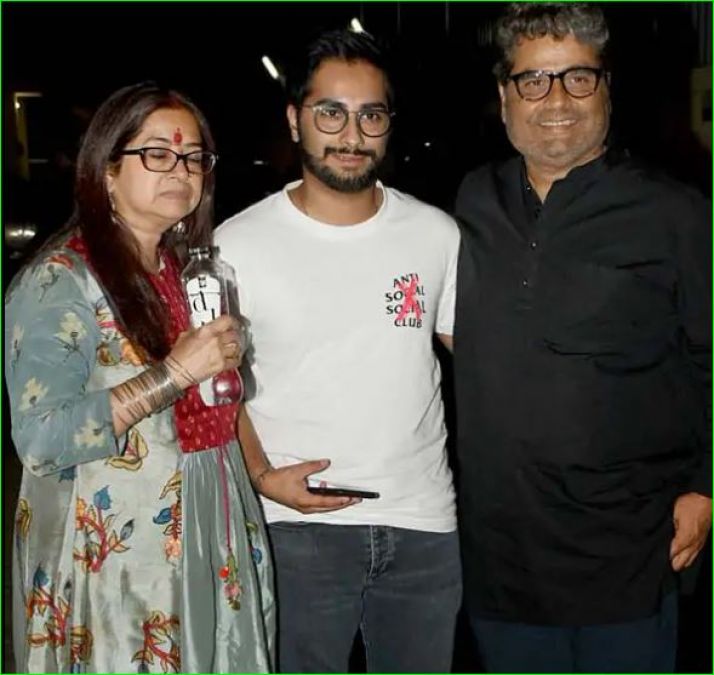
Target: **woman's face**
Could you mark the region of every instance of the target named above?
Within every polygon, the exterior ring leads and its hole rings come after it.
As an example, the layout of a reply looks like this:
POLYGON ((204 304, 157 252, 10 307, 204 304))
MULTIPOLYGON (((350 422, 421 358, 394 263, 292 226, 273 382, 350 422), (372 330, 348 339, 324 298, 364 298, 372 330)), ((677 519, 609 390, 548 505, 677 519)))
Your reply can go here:
MULTIPOLYGON (((200 202, 203 186, 203 176, 199 173, 190 173, 184 161, 178 161, 172 170, 163 172, 147 170, 139 154, 121 156, 120 162, 106 173, 107 188, 113 202, 113 209, 140 240, 160 238, 163 233, 194 210, 200 202)), ((202 144, 198 125, 193 115, 185 109, 161 108, 148 116, 138 134, 128 142, 124 150, 147 148, 157 148, 150 155, 145 154, 145 160, 151 163, 171 160, 172 154, 161 151, 170 150, 183 154, 202 150, 202 144)))

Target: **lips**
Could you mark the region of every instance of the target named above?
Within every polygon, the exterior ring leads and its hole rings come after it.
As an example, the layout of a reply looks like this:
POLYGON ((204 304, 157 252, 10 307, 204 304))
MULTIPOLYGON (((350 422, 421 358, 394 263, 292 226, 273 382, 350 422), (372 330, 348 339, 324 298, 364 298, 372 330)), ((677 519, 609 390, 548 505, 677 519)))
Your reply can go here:
POLYGON ((190 196, 190 191, 183 189, 176 189, 172 190, 167 190, 160 193, 160 196, 165 197, 172 199, 188 199, 190 196))

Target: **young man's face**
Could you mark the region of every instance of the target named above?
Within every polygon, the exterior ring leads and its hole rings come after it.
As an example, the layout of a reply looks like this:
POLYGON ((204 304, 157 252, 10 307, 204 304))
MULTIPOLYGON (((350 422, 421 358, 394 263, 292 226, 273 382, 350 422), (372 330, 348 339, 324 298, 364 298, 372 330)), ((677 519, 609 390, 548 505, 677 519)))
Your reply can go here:
POLYGON ((365 61, 346 61, 339 59, 326 59, 315 71, 309 85, 308 93, 301 107, 288 106, 287 113, 293 139, 299 142, 304 170, 310 172, 326 185, 341 192, 358 192, 375 184, 377 170, 385 156, 388 134, 373 138, 363 132, 364 128, 370 133, 379 132, 379 120, 383 120, 388 111, 386 78, 382 71, 365 61), (350 111, 345 127, 335 133, 326 132, 339 126, 333 119, 344 114, 344 110, 350 111), (361 129, 354 111, 361 111, 361 129))
MULTIPOLYGON (((602 153, 609 126, 610 102, 607 80, 603 75, 592 95, 581 98, 573 97, 565 91, 561 80, 554 80, 550 92, 545 98, 536 101, 524 100, 519 94, 513 81, 499 86, 502 108, 502 117, 510 141, 530 164, 558 171, 568 171, 593 159, 602 153)), ((579 41, 571 34, 560 41, 549 36, 533 39, 523 39, 514 49, 512 75, 530 71, 560 72, 573 67, 600 68, 601 62, 594 47, 579 41)))

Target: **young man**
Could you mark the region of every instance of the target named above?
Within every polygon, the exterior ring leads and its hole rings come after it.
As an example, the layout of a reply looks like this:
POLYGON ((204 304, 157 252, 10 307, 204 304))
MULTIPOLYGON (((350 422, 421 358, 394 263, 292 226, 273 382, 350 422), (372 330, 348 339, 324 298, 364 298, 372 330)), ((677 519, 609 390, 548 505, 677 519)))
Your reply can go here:
POLYGON ((606 148, 610 114, 609 76, 602 56, 609 35, 600 10, 577 3, 527 3, 511 6, 497 32, 503 57, 496 70, 506 132, 521 156, 467 175, 457 199, 457 214, 463 223, 454 342, 462 537, 466 601, 486 667, 492 672, 672 672, 675 658, 677 573, 692 563, 705 542, 711 519, 711 425, 710 355, 711 333, 711 211, 700 196, 623 158, 606 148))
POLYGON ((346 31, 326 33, 309 46, 305 60, 289 81, 288 125, 302 157, 303 178, 224 223, 215 234, 224 258, 236 268, 242 312, 250 324, 254 348, 250 359, 257 392, 246 404, 239 429, 248 468, 265 507, 277 571, 280 669, 285 672, 346 672, 355 634, 361 629, 369 672, 445 672, 450 670, 456 614, 460 605, 461 579, 452 478, 447 464, 439 366, 431 343, 435 333, 449 346, 452 329, 458 238, 456 224, 443 213, 377 181, 393 117, 392 92, 380 52, 371 37, 346 31), (306 488, 312 483, 353 487, 379 496, 375 498, 313 494, 306 488))

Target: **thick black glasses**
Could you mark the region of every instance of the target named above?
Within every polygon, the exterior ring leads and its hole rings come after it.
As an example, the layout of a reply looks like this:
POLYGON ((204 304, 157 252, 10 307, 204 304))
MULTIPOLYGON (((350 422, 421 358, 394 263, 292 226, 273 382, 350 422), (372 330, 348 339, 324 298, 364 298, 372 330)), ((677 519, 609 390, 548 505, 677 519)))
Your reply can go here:
POLYGON ((176 167, 179 161, 183 161, 188 173, 192 174, 205 175, 209 174, 215 166, 217 159, 217 155, 209 151, 194 151, 184 154, 180 154, 168 148, 158 147, 144 147, 135 149, 128 149, 121 151, 119 155, 139 155, 145 169, 154 172, 170 172, 176 167))
POLYGON ((548 96, 556 79, 560 80, 565 91, 574 98, 584 98, 593 95, 605 71, 601 68, 583 67, 574 67, 558 72, 550 72, 538 70, 525 71, 510 76, 506 79, 514 82, 517 92, 524 100, 533 101, 540 100, 548 96))
POLYGON ((311 109, 313 112, 315 125, 321 132, 329 134, 336 134, 342 131, 347 125, 350 113, 355 115, 358 128, 364 136, 373 137, 380 137, 389 132, 395 113, 379 108, 365 108, 354 111, 348 109, 342 105, 334 103, 322 103, 311 105, 303 105, 302 107, 311 109))

